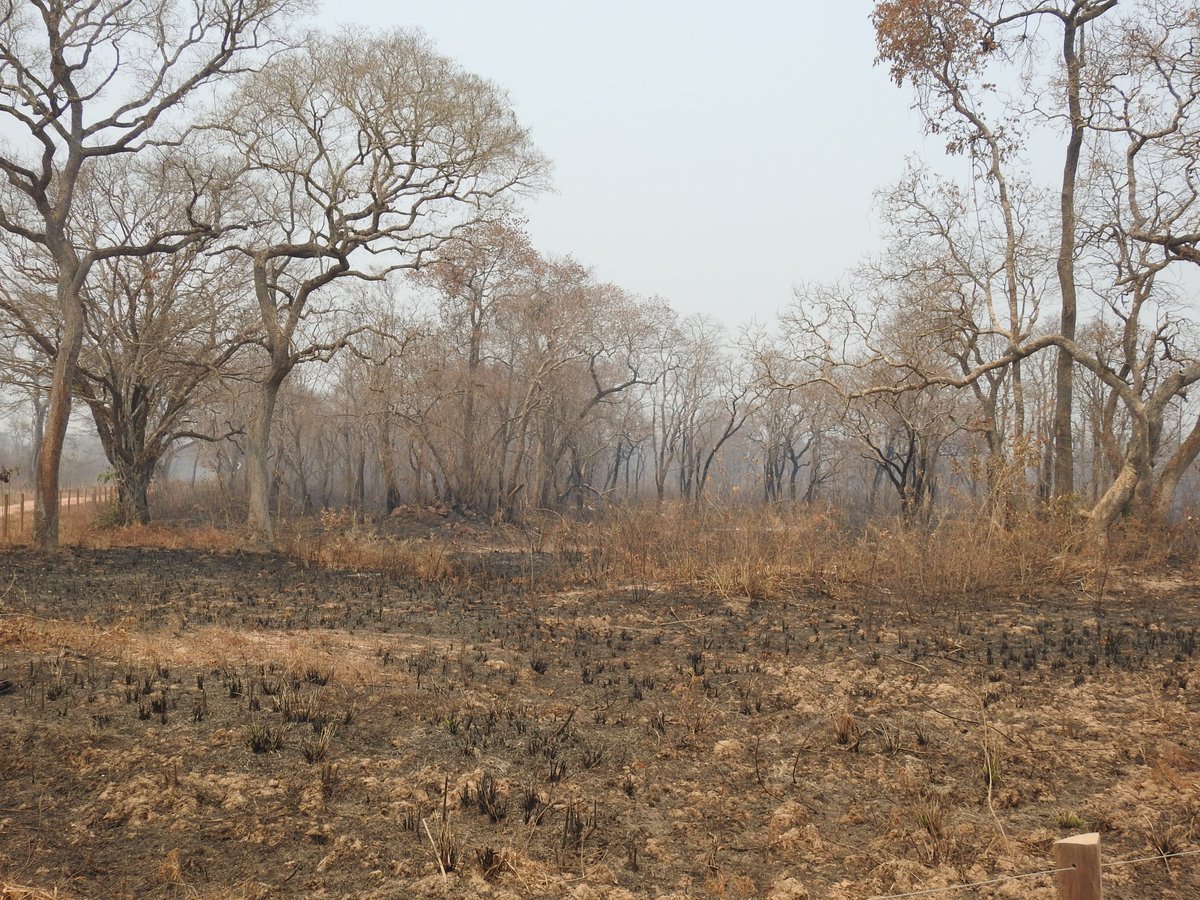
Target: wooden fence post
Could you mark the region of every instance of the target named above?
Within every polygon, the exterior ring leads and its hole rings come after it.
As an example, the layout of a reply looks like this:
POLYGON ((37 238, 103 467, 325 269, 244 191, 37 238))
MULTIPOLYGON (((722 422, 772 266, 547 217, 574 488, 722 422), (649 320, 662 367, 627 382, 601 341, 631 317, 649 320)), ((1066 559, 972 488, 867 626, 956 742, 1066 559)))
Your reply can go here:
POLYGON ((1100 848, 1098 833, 1087 833, 1056 841, 1053 845, 1056 868, 1067 870, 1057 872, 1058 897, 1062 900, 1102 900, 1100 848))
POLYGON ((20 496, 19 533, 24 536, 25 528, 25 493, 21 491, 20 496))
POLYGON ((9 539, 9 519, 10 515, 9 510, 10 496, 6 491, 3 495, 4 512, 3 519, 3 540, 7 543, 9 539))

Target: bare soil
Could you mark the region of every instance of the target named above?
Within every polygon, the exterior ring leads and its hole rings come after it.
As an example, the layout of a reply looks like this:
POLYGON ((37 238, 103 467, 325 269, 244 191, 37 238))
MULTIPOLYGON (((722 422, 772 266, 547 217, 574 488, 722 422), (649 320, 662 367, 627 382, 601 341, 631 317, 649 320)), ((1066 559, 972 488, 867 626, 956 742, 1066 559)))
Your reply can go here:
MULTIPOLYGON (((213 897, 684 897, 861 898, 1045 870, 1056 838, 1097 829, 1110 862, 1195 847, 1200 819, 1200 706, 1197 646, 1200 590, 1165 576, 1154 584, 1110 581, 1104 594, 1055 590, 1029 601, 994 595, 922 606, 868 589, 830 594, 800 583, 771 599, 724 597, 597 572, 592 554, 487 548, 483 539, 457 557, 453 575, 430 584, 377 572, 311 568, 288 556, 149 549, 68 550, 51 558, 21 548, 0 552, 0 885, 0 896, 213 897)), ((1108 898, 1200 897, 1200 856, 1111 868, 1104 875, 1108 898)), ((1054 898, 1051 876, 949 895, 1054 898)))

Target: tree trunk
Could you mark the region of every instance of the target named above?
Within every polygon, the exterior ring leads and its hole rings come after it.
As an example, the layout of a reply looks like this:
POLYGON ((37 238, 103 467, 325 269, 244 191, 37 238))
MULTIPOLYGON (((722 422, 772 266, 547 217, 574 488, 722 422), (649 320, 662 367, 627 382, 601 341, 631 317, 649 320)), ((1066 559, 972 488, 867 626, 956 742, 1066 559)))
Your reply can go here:
POLYGON ((413 474, 413 501, 416 506, 424 506, 426 501, 425 484, 425 468, 424 464, 425 456, 424 449, 417 444, 410 436, 409 443, 409 461, 413 474))
POLYGON ((354 449, 351 505, 360 512, 364 509, 366 500, 366 461, 367 457, 365 443, 359 438, 354 449))
POLYGON ((251 416, 247 426, 247 443, 246 458, 249 501, 248 522, 254 540, 263 545, 270 545, 274 539, 273 523, 270 509, 271 481, 269 466, 270 439, 274 410, 281 384, 286 373, 273 372, 261 385, 258 405, 251 416))
POLYGON ((1128 461, 1122 468, 1114 482, 1103 495, 1091 512, 1088 526, 1089 544, 1094 547, 1101 548, 1106 547, 1108 531, 1124 513, 1134 495, 1139 480, 1138 467, 1128 461))
MULTIPOLYGON (((1082 59, 1082 27, 1070 21, 1064 31, 1063 56, 1067 77, 1067 94, 1070 132, 1064 165, 1060 203, 1060 243, 1056 265, 1061 297, 1061 312, 1060 329, 1062 336, 1072 341, 1076 338, 1077 312, 1077 295, 1075 275, 1076 229, 1075 196, 1078 170, 1085 127, 1081 109, 1080 90, 1082 59)), ((1057 352, 1055 373, 1053 497, 1068 497, 1074 493, 1074 455, 1072 422, 1073 400, 1073 359, 1067 350, 1059 348, 1057 352)))
POLYGON ((1088 532, 1094 546, 1100 548, 1105 546, 1109 529, 1132 509, 1140 491, 1145 488, 1153 477, 1152 461, 1154 453, 1152 424, 1141 417, 1134 417, 1124 459, 1116 478, 1090 512, 1088 532))
POLYGON ((43 443, 47 410, 40 384, 35 383, 32 391, 33 419, 32 450, 30 462, 32 472, 37 472, 43 443))
POLYGON ((38 459, 35 500, 33 541, 40 550, 49 551, 58 549, 60 516, 59 497, 60 468, 71 411, 72 387, 84 334, 84 311, 69 279, 63 274, 58 285, 58 301, 63 314, 62 338, 55 359, 43 438, 38 459))
POLYGON ((1200 418, 1164 466, 1154 488, 1150 515, 1159 522, 1169 521, 1176 493, 1182 477, 1195 461, 1200 452, 1200 418))
POLYGON ((479 483, 477 472, 476 446, 478 426, 476 408, 476 398, 481 360, 483 333, 481 319, 481 300, 474 298, 470 313, 472 325, 469 344, 467 366, 467 380, 463 408, 463 437, 460 460, 460 470, 457 480, 457 504, 464 507, 480 508, 479 483))
POLYGON ((397 470, 395 449, 392 442, 392 430, 386 416, 381 426, 379 454, 385 487, 385 511, 389 516, 400 504, 400 491, 397 470))
POLYGON ((154 459, 134 464, 116 466, 118 502, 117 509, 118 524, 125 526, 149 524, 151 520, 148 501, 148 489, 155 466, 154 459))

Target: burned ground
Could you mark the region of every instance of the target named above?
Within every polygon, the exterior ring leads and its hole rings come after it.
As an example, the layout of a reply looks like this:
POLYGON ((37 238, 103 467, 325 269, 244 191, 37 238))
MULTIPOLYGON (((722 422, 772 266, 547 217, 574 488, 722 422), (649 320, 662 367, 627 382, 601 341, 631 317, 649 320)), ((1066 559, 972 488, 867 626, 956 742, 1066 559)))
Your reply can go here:
MULTIPOLYGON (((1107 578, 1103 590, 1048 588, 1041 596, 988 595, 921 603, 873 589, 835 590, 797 581, 764 599, 717 595, 698 586, 603 578, 588 552, 472 548, 430 580, 316 566, 290 556, 136 548, 72 549, 51 558, 18 548, 0 554, 0 883, 69 896, 680 896, 863 897, 1046 869, 1053 839, 1098 829, 1110 861, 1194 847, 1200 816, 1197 591, 1183 582, 1107 578)), ((1107 897, 1200 896, 1200 862, 1187 858, 1108 870, 1107 897)), ((988 887, 974 896, 1052 897, 1049 877, 988 887)))

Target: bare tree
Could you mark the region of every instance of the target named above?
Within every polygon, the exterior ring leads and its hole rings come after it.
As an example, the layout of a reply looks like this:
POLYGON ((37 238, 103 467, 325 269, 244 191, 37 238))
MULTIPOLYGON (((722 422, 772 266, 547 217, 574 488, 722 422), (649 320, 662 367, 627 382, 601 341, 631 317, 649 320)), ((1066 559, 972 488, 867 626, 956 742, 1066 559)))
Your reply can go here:
MULTIPOLYGON (((963 300, 957 281, 890 281, 869 270, 860 271, 850 286, 813 284, 797 287, 795 303, 782 317, 781 347, 759 354, 765 380, 779 390, 815 389, 838 399, 841 421, 872 466, 875 478, 870 495, 885 478, 895 490, 903 517, 911 522, 926 518, 932 511, 940 452, 948 439, 966 427, 969 419, 959 389, 984 375, 974 368, 966 379, 956 375, 964 349, 962 328, 963 300)), ((1003 369, 1008 359, 987 368, 988 373, 1003 369)))
POLYGON ((1122 514, 1166 515, 1180 479, 1200 451, 1200 422, 1168 453, 1164 441, 1167 414, 1186 400, 1187 390, 1200 379, 1200 337, 1184 306, 1175 299, 1170 277, 1174 269, 1200 263, 1195 247, 1200 228, 1200 200, 1195 173, 1200 136, 1191 120, 1200 101, 1200 70, 1193 50, 1200 33, 1200 16, 1192 3, 1165 3, 1106 35, 1095 50, 1108 101, 1092 124, 1100 133, 1093 171, 1100 185, 1088 214, 1093 230, 1092 253, 1096 269, 1106 277, 1096 289, 1105 302, 1105 322, 1087 366, 1109 391, 1098 420, 1100 440, 1115 478, 1092 510, 1092 528, 1098 539, 1122 514), (1118 408, 1127 419, 1128 433, 1121 443, 1113 426, 1118 408))
MULTIPOLYGON (((211 257, 211 239, 191 241, 173 252, 105 257, 95 262, 79 294, 86 311, 83 343, 73 383, 73 395, 86 401, 117 482, 119 520, 124 524, 149 521, 147 490, 152 473, 177 440, 209 438, 190 419, 196 396, 246 343, 245 318, 234 311, 247 285, 237 283, 231 268, 211 257)), ((186 210, 202 190, 179 159, 168 157, 152 160, 145 155, 102 159, 80 188, 76 206, 76 231, 87 245, 137 246, 150 236, 186 226, 186 210)), ((43 358, 54 358, 61 325, 52 295, 53 266, 43 255, 26 254, 10 261, 10 290, 0 297, 0 307, 10 315, 10 327, 43 358)), ((222 177, 207 187, 219 192, 229 183, 222 177)), ((210 196, 205 202, 215 209, 220 199, 210 196)))
POLYGON ((202 209, 192 208, 184 227, 147 235, 135 244, 107 243, 88 245, 74 229, 78 187, 100 159, 181 143, 187 133, 179 118, 183 102, 219 78, 253 65, 278 42, 272 23, 300 7, 294 0, 223 0, 201 4, 172 0, 6 0, 0 6, 0 118, 15 138, 0 154, 0 169, 6 180, 0 200, 0 227, 12 239, 43 250, 51 262, 54 298, 62 332, 57 344, 37 481, 34 534, 39 547, 54 548, 58 541, 58 475, 70 412, 75 370, 86 328, 82 291, 94 264, 105 259, 170 251, 214 229, 202 209))
MULTIPOLYGON (((1088 117, 1085 102, 1086 33, 1089 25, 1113 9, 1117 0, 982 0, 880 0, 873 12, 880 60, 889 64, 894 81, 913 85, 930 133, 946 133, 950 152, 971 152, 984 160, 984 175, 994 187, 1010 240, 1015 234, 1004 172, 1004 160, 1020 148, 1021 118, 1033 113, 1049 121, 1065 122, 1066 130, 1060 195, 1057 270, 1061 307, 1059 331, 1067 341, 1075 340, 1078 316, 1076 263, 1079 247, 1076 193, 1088 117), (1025 107, 1000 108, 990 122, 985 98, 998 96, 994 88, 1003 64, 1012 64, 1023 89, 1017 95, 1025 107), (1039 23, 1053 22, 1059 43, 1045 40, 1039 23)), ((1059 347, 1056 371, 1054 494, 1069 497, 1074 489, 1074 457, 1072 439, 1073 360, 1069 352, 1059 347)), ((1014 283, 1009 278, 1007 289, 1012 305, 1014 283)))
POLYGON ((306 361, 328 359, 347 343, 347 333, 328 328, 330 309, 312 304, 329 285, 342 278, 377 278, 389 270, 419 267, 434 250, 468 224, 496 216, 500 198, 515 188, 537 184, 546 170, 501 90, 435 52, 427 39, 418 33, 394 31, 376 35, 346 32, 333 36, 313 34, 298 52, 282 57, 247 81, 223 127, 234 147, 250 161, 249 186, 263 209, 262 222, 243 248, 251 262, 266 355, 260 374, 261 399, 248 427, 250 526, 260 540, 271 541, 269 450, 271 426, 278 389, 296 366, 306 361))
MULTIPOLYGON (((1042 197, 1021 179, 1011 178, 1002 170, 1002 155, 994 139, 983 142, 989 151, 987 177, 970 192, 914 166, 898 184, 881 193, 881 204, 888 231, 888 246, 883 258, 865 268, 882 289, 896 290, 903 305, 925 309, 928 320, 923 327, 936 330, 944 336, 939 348, 962 374, 1019 346, 1033 333, 1054 256, 1045 250, 1042 197)), ((984 439, 987 447, 988 496, 1005 504, 1023 495, 1026 478, 1019 460, 1028 446, 1023 361, 1017 356, 1010 364, 990 371, 969 386, 980 408, 973 427, 984 439)))
MULTIPOLYGON (((95 266, 83 290, 88 311, 87 332, 79 363, 75 389, 92 413, 102 445, 116 477, 119 521, 124 524, 149 522, 148 486, 153 473, 180 440, 222 440, 228 432, 207 433, 194 416, 200 396, 213 379, 226 374, 227 367, 255 335, 255 325, 244 302, 249 286, 243 273, 212 254, 212 241, 195 241, 173 253, 106 259, 95 266)), ((141 229, 165 230, 176 211, 170 187, 159 176, 152 179, 114 178, 105 196, 106 223, 132 237, 141 229)))
POLYGON ((485 475, 479 459, 481 444, 480 412, 481 395, 485 388, 485 376, 498 349, 490 335, 497 325, 497 319, 514 313, 519 298, 530 292, 538 258, 524 232, 510 224, 486 223, 461 233, 440 250, 435 261, 416 275, 419 281, 432 287, 437 294, 442 325, 456 357, 462 361, 462 370, 449 386, 460 399, 461 409, 457 417, 459 450, 450 477, 455 505, 479 505, 485 475))
POLYGON ((615 440, 610 428, 623 413, 629 390, 649 383, 647 349, 660 343, 654 320, 659 307, 610 284, 597 283, 589 269, 570 259, 546 259, 532 250, 524 236, 507 227, 475 228, 449 243, 417 280, 436 289, 438 312, 406 350, 406 379, 398 392, 404 420, 423 446, 416 458, 423 473, 437 479, 444 502, 495 516, 511 518, 527 507, 557 508, 571 501, 579 506, 602 491, 610 472, 599 465, 615 440))
POLYGON ((769 503, 783 500, 813 502, 820 486, 830 479, 832 459, 823 452, 830 428, 825 395, 829 393, 820 384, 805 388, 789 386, 803 381, 798 372, 790 369, 791 360, 777 348, 768 333, 761 333, 750 336, 746 353, 757 371, 763 396, 751 419, 749 439, 756 446, 762 470, 763 501, 769 503), (806 468, 808 472, 802 495, 799 476, 806 468))

